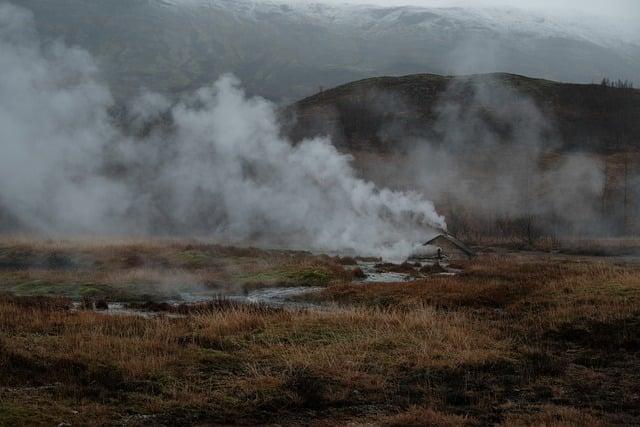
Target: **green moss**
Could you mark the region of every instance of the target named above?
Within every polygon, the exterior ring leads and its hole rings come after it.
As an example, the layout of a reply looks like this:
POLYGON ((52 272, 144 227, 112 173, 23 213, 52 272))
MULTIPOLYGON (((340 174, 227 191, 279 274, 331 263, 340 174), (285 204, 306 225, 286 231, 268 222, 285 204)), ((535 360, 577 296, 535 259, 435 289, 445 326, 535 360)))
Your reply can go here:
POLYGON ((77 285, 63 284, 57 284, 40 280, 36 280, 18 284, 12 288, 13 293, 19 296, 55 296, 78 297, 77 290, 77 285))
POLYGON ((327 271, 321 270, 313 270, 309 271, 304 271, 294 274, 295 278, 300 281, 310 285, 325 285, 329 283, 331 279, 330 275, 327 271))
POLYGON ((276 270, 268 271, 250 275, 243 275, 236 278, 236 281, 244 285, 283 286, 325 286, 329 284, 333 278, 330 272, 319 268, 314 269, 304 269, 300 270, 292 269, 276 270))
POLYGON ((114 301, 130 302, 137 301, 153 301, 180 298, 177 294, 168 294, 158 291, 154 285, 146 284, 131 284, 118 286, 106 284, 82 283, 55 283, 39 280, 24 282, 14 286, 9 290, 14 294, 18 296, 57 296, 70 298, 76 300, 80 300, 84 298, 103 299, 114 301))
POLYGON ((201 268, 206 266, 210 263, 211 259, 210 255, 204 251, 194 250, 188 250, 177 253, 175 256, 175 260, 178 265, 184 268, 201 268))
POLYGON ((108 298, 113 299, 122 296, 123 292, 109 285, 86 283, 88 284, 80 284, 70 283, 61 284, 38 280, 21 283, 13 287, 12 291, 19 296, 61 296, 75 299, 79 299, 87 297, 92 298, 108 298))

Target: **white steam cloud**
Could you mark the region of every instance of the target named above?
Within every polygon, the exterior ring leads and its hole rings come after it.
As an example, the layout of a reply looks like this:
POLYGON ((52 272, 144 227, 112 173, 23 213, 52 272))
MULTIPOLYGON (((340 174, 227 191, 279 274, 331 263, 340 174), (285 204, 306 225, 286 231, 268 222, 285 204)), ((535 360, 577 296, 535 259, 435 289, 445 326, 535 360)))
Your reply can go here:
POLYGON ((162 120, 162 114, 169 114, 171 132, 151 132, 143 137, 130 137, 113 124, 107 109, 113 104, 109 90, 97 80, 98 71, 88 53, 59 43, 44 46, 37 37, 30 12, 8 4, 0 4, 0 213, 25 227, 48 233, 124 233, 190 235, 228 243, 245 243, 343 251, 394 258, 406 255, 413 245, 446 225, 431 203, 415 193, 379 189, 355 175, 350 157, 340 154, 327 139, 306 140, 295 146, 279 134, 274 106, 261 98, 247 99, 234 76, 224 76, 211 87, 200 89, 193 97, 172 107, 159 95, 146 93, 130 106, 128 119, 138 129, 150 120, 162 120))
MULTIPOLYGON (((549 235, 593 235, 606 230, 607 226, 602 220, 601 199, 605 179, 601 160, 596 156, 580 152, 563 150, 553 118, 543 112, 532 98, 513 88, 496 76, 480 76, 455 79, 438 100, 435 109, 437 119, 433 127, 436 134, 433 138, 410 141, 407 159, 403 160, 402 172, 380 172, 379 182, 395 183, 401 188, 418 185, 423 191, 423 196, 436 201, 447 214, 452 232, 467 237, 507 234, 513 230, 498 230, 505 227, 532 226, 549 235)), ((401 128, 398 132, 401 136, 407 131, 401 128)))

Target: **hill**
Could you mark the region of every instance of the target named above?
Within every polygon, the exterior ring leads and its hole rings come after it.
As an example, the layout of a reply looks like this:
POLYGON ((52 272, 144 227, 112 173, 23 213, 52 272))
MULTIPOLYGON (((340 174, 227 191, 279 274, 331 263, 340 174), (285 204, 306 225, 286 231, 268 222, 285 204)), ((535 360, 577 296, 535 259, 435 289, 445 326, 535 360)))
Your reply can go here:
POLYGON ((455 77, 426 74, 399 77, 381 77, 362 80, 327 90, 297 102, 286 110, 289 120, 289 132, 295 140, 316 135, 330 135, 337 146, 348 150, 382 152, 394 152, 402 149, 407 141, 414 143, 416 139, 442 140, 447 138, 452 126, 460 127, 462 123, 451 123, 450 110, 456 109, 460 121, 472 119, 477 120, 501 139, 507 141, 512 138, 522 121, 545 119, 540 131, 543 140, 559 142, 562 148, 603 153, 640 149, 640 90, 600 84, 570 84, 509 74, 492 74, 455 77), (516 118, 511 114, 504 114, 515 104, 524 103, 532 110, 516 118))
POLYGON ((475 241, 485 236, 517 236, 529 244, 542 235, 626 235, 640 232, 639 214, 640 200, 640 91, 611 84, 590 85, 568 84, 510 74, 495 74, 455 77, 422 74, 400 77, 383 77, 358 81, 331 89, 302 100, 282 111, 286 131, 294 141, 327 134, 340 151, 353 155, 358 173, 379 185, 419 192, 435 202, 439 211, 445 214, 450 230, 475 241))

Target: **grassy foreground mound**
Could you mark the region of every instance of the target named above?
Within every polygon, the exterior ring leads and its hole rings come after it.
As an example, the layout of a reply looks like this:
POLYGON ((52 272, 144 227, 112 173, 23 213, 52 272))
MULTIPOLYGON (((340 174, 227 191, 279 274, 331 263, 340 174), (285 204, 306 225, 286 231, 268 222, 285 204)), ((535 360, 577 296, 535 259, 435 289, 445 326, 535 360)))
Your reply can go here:
POLYGON ((132 241, 40 241, 29 239, 2 239, 0 243, 0 291, 22 296, 60 296, 76 300, 88 298, 116 301, 160 301, 169 299, 180 300, 185 293, 203 292, 224 294, 244 291, 261 287, 286 286, 325 286, 350 279, 352 274, 339 264, 339 259, 326 256, 315 256, 307 252, 226 247, 202 243, 167 240, 132 241))
POLYGON ((105 316, 95 312, 69 310, 67 297, 0 295, 0 425, 114 425, 310 424, 315 425, 583 425, 636 424, 640 422, 640 266, 579 260, 513 256, 500 258, 483 257, 466 266, 461 276, 436 276, 411 283, 361 285, 335 279, 314 299, 332 303, 328 311, 289 311, 223 303, 179 318, 168 317, 105 316))

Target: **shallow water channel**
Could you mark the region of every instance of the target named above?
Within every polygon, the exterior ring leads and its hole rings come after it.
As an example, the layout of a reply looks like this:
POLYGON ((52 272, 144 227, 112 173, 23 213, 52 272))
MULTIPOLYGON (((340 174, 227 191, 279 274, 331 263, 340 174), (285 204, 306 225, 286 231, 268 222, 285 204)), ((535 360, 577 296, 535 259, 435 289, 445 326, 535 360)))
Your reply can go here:
MULTIPOLYGON (((231 294, 227 295, 210 293, 180 293, 180 300, 170 300, 162 302, 174 308, 187 304, 200 304, 222 299, 243 304, 256 304, 274 308, 281 308, 290 310, 323 309, 322 305, 294 300, 295 297, 309 293, 320 292, 324 287, 275 287, 258 289, 242 294, 231 294)), ((133 315, 143 317, 151 317, 164 316, 178 318, 186 316, 183 314, 159 310, 150 310, 142 308, 131 308, 128 304, 121 302, 108 302, 108 309, 100 310, 95 310, 95 312, 107 315, 133 315)), ((79 310, 83 309, 81 303, 74 303, 74 309, 79 310)))
MULTIPOLYGON (((161 302, 175 308, 187 304, 200 304, 222 299, 243 304, 256 304, 268 307, 290 310, 329 310, 330 306, 321 304, 296 300, 296 297, 311 293, 316 293, 322 291, 324 287, 297 286, 299 287, 274 287, 260 288, 244 293, 223 294, 210 292, 183 292, 179 294, 179 298, 161 302)), ((378 267, 379 263, 374 261, 359 261, 354 268, 360 268, 364 274, 363 278, 354 280, 354 284, 366 285, 376 283, 399 283, 415 280, 416 276, 406 273, 387 271, 382 271, 378 267)), ((151 310, 143 308, 131 308, 126 303, 118 302, 109 302, 108 309, 95 311, 107 315, 132 315, 146 317, 166 316, 171 317, 185 317, 184 314, 176 313, 171 310, 151 310)), ((76 302, 75 309, 81 309, 81 304, 76 302)), ((458 274, 453 272, 441 273, 442 274, 458 274)))
POLYGON ((362 271, 367 276, 358 281, 360 282, 369 283, 386 283, 405 282, 413 279, 411 275, 405 273, 391 272, 379 272, 376 267, 380 263, 376 262, 372 262, 358 261, 357 265, 362 271))

